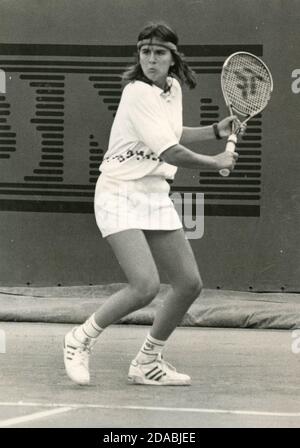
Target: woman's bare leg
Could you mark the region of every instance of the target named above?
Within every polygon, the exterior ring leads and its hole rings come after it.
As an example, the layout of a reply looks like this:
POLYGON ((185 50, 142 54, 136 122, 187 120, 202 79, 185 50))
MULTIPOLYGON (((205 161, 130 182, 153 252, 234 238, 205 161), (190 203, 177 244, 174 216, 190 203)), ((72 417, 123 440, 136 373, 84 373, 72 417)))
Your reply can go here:
POLYGON ((185 238, 184 231, 181 229, 173 231, 147 231, 145 234, 154 258, 166 273, 168 277, 171 287, 166 296, 161 307, 157 312, 153 325, 150 331, 151 336, 159 340, 165 341, 181 321, 184 315, 190 306, 199 295, 202 288, 202 282, 193 252, 189 242, 185 238))
POLYGON ((142 230, 127 230, 107 237, 107 240, 111 247, 122 269, 128 280, 128 286, 109 297, 103 305, 98 309, 94 315, 96 323, 99 327, 104 328, 132 312, 147 305, 155 297, 159 290, 159 276, 148 243, 142 230))

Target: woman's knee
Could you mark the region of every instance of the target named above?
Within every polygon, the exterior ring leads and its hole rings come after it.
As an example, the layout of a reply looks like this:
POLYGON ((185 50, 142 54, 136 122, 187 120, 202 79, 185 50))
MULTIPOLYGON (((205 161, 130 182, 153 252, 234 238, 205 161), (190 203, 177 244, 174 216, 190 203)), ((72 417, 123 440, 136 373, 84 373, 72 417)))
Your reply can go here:
POLYGON ((151 302, 155 297, 158 293, 160 288, 160 284, 159 279, 154 279, 148 278, 139 281, 132 285, 131 286, 132 291, 137 302, 138 307, 139 306, 145 306, 151 302))
POLYGON ((195 299, 199 296, 203 288, 203 284, 200 275, 196 274, 192 275, 194 276, 189 275, 179 284, 176 285, 175 288, 181 295, 195 299))

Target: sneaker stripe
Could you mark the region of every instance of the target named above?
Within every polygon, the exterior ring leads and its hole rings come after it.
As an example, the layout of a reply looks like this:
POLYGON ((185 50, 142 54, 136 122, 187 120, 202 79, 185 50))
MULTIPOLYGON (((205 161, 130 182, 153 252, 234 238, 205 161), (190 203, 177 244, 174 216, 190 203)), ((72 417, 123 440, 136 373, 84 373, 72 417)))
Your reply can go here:
MULTIPOLYGON (((145 372, 145 376, 150 377, 148 376, 152 374, 150 373, 152 373, 158 369, 158 368, 156 365, 155 367, 146 373, 145 372)), ((160 368, 159 371, 161 371, 160 368)), ((158 373, 157 371, 156 373, 158 373)))
POLYGON ((75 350, 79 347, 70 346, 72 345, 67 345, 66 348, 70 348, 74 350, 75 350))
POLYGON ((154 373, 153 375, 149 376, 148 375, 148 379, 152 380, 156 380, 157 378, 157 376, 159 376, 163 373, 161 369, 159 369, 159 371, 154 373))
POLYGON ((159 381, 162 377, 166 375, 166 373, 162 373, 162 374, 155 378, 154 379, 155 381, 159 381))
POLYGON ((157 366, 156 366, 144 374, 147 376, 151 375, 151 373, 153 373, 156 369, 157 371, 157 366))

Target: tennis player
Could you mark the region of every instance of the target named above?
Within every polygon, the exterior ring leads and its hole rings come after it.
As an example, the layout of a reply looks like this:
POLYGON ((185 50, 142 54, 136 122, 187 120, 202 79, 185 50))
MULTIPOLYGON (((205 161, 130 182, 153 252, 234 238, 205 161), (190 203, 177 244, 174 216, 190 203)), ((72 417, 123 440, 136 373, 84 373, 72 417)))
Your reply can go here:
POLYGON ((138 35, 136 64, 125 73, 123 78, 127 81, 111 131, 108 150, 100 167, 101 174, 96 185, 94 205, 96 220, 103 237, 107 240, 128 280, 127 286, 115 293, 85 322, 66 334, 64 344, 64 363, 68 375, 76 384, 85 385, 90 382, 89 357, 92 348, 105 328, 132 312, 148 305, 159 292, 160 280, 156 263, 161 266, 168 278, 170 288, 138 353, 129 368, 128 381, 132 384, 185 386, 191 384, 191 378, 186 374, 177 372, 173 366, 164 360, 162 352, 169 337, 193 302, 200 294, 202 287, 201 277, 190 245, 185 236, 180 219, 169 196, 170 187, 166 179, 174 179, 178 167, 206 170, 234 169, 238 154, 226 152, 211 156, 201 154, 202 141, 229 136, 232 124, 238 118, 230 116, 211 126, 199 127, 182 127, 182 97, 181 84, 185 83, 192 89, 196 84, 194 75, 178 50, 178 36, 168 25, 160 23, 147 25, 138 35), (199 143, 199 153, 187 148, 192 143, 199 143))

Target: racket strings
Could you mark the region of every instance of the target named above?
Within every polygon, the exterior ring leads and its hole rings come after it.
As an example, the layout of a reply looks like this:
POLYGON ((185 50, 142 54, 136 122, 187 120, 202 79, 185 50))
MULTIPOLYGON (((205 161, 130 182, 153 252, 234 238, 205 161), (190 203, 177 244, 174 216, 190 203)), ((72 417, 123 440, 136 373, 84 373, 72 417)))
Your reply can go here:
POLYGON ((233 107, 243 114, 250 115, 263 109, 269 101, 272 88, 272 82, 269 73, 264 64, 254 57, 247 54, 237 54, 232 57, 224 67, 222 73, 222 84, 224 93, 233 107))

